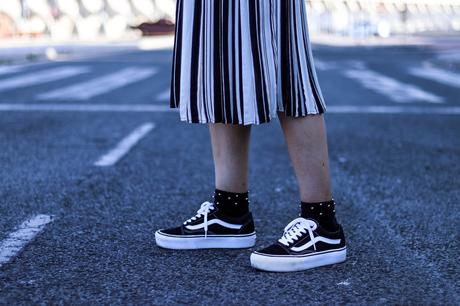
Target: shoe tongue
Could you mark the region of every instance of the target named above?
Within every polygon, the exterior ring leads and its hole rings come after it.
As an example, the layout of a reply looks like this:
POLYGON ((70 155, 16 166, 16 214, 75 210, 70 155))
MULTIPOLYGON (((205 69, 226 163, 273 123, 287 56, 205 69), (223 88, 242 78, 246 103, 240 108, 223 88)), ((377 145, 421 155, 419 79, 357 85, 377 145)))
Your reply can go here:
POLYGON ((290 222, 285 228, 284 232, 288 232, 290 230, 298 224, 302 223, 303 222, 307 220, 301 217, 299 217, 295 219, 290 222))
POLYGON ((316 220, 308 218, 298 217, 292 221, 286 226, 285 231, 286 232, 290 230, 294 227, 299 224, 304 223, 311 221, 315 223, 316 225, 315 229, 318 225, 318 224, 316 220))
POLYGON ((301 217, 299 217, 295 219, 291 222, 292 224, 292 226, 291 227, 296 225, 299 224, 307 222, 308 219, 301 217))

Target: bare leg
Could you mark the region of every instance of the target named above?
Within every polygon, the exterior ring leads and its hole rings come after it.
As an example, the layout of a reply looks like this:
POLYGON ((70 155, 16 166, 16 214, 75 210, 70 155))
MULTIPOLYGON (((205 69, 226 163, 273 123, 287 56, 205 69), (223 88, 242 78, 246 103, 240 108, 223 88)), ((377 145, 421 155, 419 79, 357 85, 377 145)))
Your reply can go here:
POLYGON ((227 125, 219 124, 209 124, 214 162, 215 170, 215 184, 216 188, 222 190, 230 192, 242 193, 248 191, 248 160, 249 154, 250 126, 234 125, 227 125))
POLYGON ((318 115, 296 118, 285 116, 285 113, 279 113, 279 117, 286 141, 291 161, 293 165, 300 191, 301 201, 310 203, 328 201, 332 199, 328 157, 327 139, 323 115, 318 115))

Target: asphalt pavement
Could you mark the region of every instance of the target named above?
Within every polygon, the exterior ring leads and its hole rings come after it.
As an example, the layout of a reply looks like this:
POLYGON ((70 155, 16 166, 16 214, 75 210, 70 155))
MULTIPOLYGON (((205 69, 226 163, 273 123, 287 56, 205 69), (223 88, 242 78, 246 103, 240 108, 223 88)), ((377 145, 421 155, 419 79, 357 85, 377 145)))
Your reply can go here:
MULTIPOLYGON (((328 107, 327 121, 334 194, 338 207, 338 217, 346 230, 349 258, 344 264, 295 273, 281 274, 258 272, 249 266, 250 250, 169 251, 157 248, 154 242, 154 230, 177 225, 193 215, 203 201, 208 200, 213 190, 213 167, 207 126, 181 123, 176 112, 168 110, 171 50, 131 50, 94 57, 0 67, 0 305, 23 304, 227 304, 325 304, 376 305, 380 304, 443 305, 460 305, 460 270, 457 262, 460 251, 459 219, 460 177, 460 63, 455 50, 418 46, 353 47, 316 45, 314 50, 320 82, 328 107), (113 164, 106 166, 96 165, 101 158, 112 158, 113 164)), ((253 127, 251 150, 250 188, 258 238, 257 248, 269 244, 280 237, 284 226, 298 214, 297 188, 278 121, 269 124, 253 127)))

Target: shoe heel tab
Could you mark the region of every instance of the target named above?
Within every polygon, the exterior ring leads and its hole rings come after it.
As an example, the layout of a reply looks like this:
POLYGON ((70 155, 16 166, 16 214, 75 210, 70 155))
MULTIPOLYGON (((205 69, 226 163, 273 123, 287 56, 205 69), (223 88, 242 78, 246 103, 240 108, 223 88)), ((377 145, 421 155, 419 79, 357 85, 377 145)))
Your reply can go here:
POLYGON ((255 230, 254 219, 253 221, 252 215, 250 219, 249 217, 248 220, 244 223, 239 232, 240 234, 244 234, 253 233, 255 230))

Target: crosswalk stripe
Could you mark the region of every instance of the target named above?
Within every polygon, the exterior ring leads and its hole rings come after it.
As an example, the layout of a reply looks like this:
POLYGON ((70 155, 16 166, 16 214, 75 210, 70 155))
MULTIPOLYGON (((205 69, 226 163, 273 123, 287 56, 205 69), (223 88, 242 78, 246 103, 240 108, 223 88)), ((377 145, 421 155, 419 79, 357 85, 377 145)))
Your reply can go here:
POLYGON ((434 67, 430 66, 426 66, 422 67, 416 67, 409 69, 409 73, 412 75, 430 80, 446 85, 455 87, 460 88, 460 74, 434 67))
POLYGON ((336 69, 338 68, 336 64, 331 62, 324 61, 317 58, 314 61, 314 65, 317 70, 326 71, 336 69))
POLYGON ((64 67, 56 68, 35 72, 29 73, 15 77, 3 80, 0 80, 0 92, 17 88, 21 88, 34 85, 42 84, 63 79, 85 73, 89 72, 91 70, 87 67, 81 67, 83 66, 76 67, 66 66, 64 67))
POLYGON ((24 67, 22 66, 2 66, 4 67, 0 67, 0 75, 11 74, 9 73, 14 73, 22 71, 24 67))
POLYGON ((22 223, 17 229, 17 230, 11 233, 2 241, 0 241, 0 267, 9 262, 13 258, 31 241, 42 231, 47 224, 53 221, 53 217, 49 215, 38 215, 22 223))
POLYGON ((363 86, 387 97, 395 102, 402 103, 416 102, 439 103, 443 103, 444 99, 441 97, 421 89, 413 85, 401 82, 397 80, 368 69, 350 69, 343 72, 348 77, 357 81, 363 86))
POLYGON ((61 99, 72 100, 86 100, 91 98, 114 90, 150 77, 158 72, 158 70, 154 68, 142 68, 130 67, 104 76, 56 90, 46 93, 38 95, 36 99, 43 100, 61 99))
POLYGON ((170 97, 170 89, 168 89, 160 93, 156 96, 156 101, 159 102, 168 101, 170 97))

